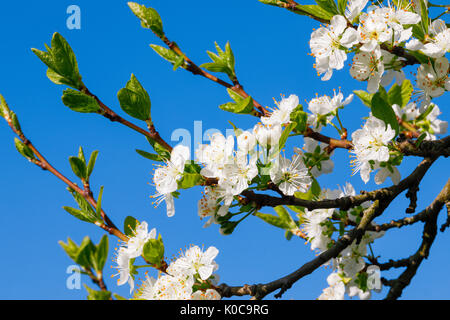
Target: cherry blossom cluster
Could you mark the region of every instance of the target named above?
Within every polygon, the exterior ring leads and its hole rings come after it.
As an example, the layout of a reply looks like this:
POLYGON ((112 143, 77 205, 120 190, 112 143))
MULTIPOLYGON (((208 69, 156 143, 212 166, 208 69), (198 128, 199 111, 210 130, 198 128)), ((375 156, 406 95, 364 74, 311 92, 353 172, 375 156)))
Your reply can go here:
MULTIPOLYGON (((214 287, 218 282, 219 278, 214 272, 218 269, 218 265, 214 260, 219 252, 217 248, 209 247, 205 252, 199 246, 192 246, 168 266, 163 274, 159 273, 158 279, 156 279, 147 275, 141 286, 136 291, 134 295, 134 299, 153 300, 220 300, 221 297, 214 287)), ((128 282, 131 294, 135 287, 135 276, 139 267, 134 265, 136 259, 143 254, 144 247, 147 242, 152 239, 156 239, 156 229, 148 230, 148 226, 146 222, 138 223, 133 231, 133 236, 117 250, 116 267, 119 277, 117 283, 119 286, 128 282)))
POLYGON ((428 27, 429 33, 422 41, 414 37, 414 27, 422 23, 420 13, 420 5, 412 3, 404 7, 397 7, 390 4, 386 7, 373 5, 368 7, 367 12, 362 12, 369 0, 353 0, 348 2, 345 16, 337 15, 332 18, 329 25, 320 27, 311 34, 310 46, 312 55, 316 58, 315 67, 319 75, 323 75, 321 80, 330 80, 334 70, 343 69, 348 53, 355 52, 350 72, 351 76, 360 81, 368 81, 367 89, 369 93, 375 93, 381 85, 385 86, 391 83, 393 79, 399 84, 406 78, 402 69, 405 65, 405 59, 389 52, 391 48, 399 47, 406 48, 409 52, 418 54, 425 58, 417 70, 417 85, 422 91, 423 104, 428 105, 430 99, 441 95, 450 89, 450 81, 448 77, 448 60, 444 56, 450 49, 450 31, 443 20, 439 19, 433 20, 428 27))
MULTIPOLYGON (((367 247, 377 238, 381 237, 385 233, 366 232, 360 242, 354 241, 351 245, 341 252, 338 257, 326 263, 332 267, 333 271, 327 279, 329 287, 325 289, 318 299, 324 299, 328 300, 333 299, 339 300, 344 299, 346 293, 351 297, 358 295, 360 299, 369 299, 371 295, 371 290, 381 290, 381 285, 379 269, 375 266, 367 266, 365 262, 364 258, 368 256, 367 247)), ((365 202, 359 206, 354 208, 347 212, 345 211, 338 212, 334 209, 316 209, 311 211, 306 209, 302 217, 303 222, 302 229, 306 234, 312 250, 322 253, 331 247, 334 241, 333 236, 337 234, 342 235, 342 220, 348 219, 352 222, 359 222, 363 210, 369 207, 369 202, 365 202)), ((346 196, 353 196, 357 194, 350 183, 346 183, 343 189, 334 189, 336 190, 323 189, 318 199, 334 199, 346 196)))
POLYGON ((212 273, 218 269, 218 266, 214 260, 219 251, 214 247, 210 247, 204 252, 197 246, 192 246, 176 260, 170 264, 166 271, 168 273, 159 276, 157 279, 147 276, 138 290, 135 295, 135 299, 152 300, 220 300, 221 296, 215 289, 210 287, 218 284, 219 278, 217 274, 212 273), (194 292, 194 288, 200 286, 204 289, 196 289, 194 292))

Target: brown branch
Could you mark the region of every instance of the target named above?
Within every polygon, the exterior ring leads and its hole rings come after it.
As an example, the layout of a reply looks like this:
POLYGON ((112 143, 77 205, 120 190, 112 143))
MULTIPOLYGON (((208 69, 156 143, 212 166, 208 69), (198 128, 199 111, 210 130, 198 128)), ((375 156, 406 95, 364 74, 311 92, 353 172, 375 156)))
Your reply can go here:
POLYGON ((410 188, 411 185, 420 182, 426 172, 436 159, 437 158, 425 158, 418 166, 408 177, 399 182, 399 184, 369 192, 364 192, 360 195, 343 197, 335 199, 328 199, 316 201, 300 199, 293 196, 289 196, 277 197, 265 194, 259 194, 250 190, 246 190, 240 194, 250 202, 254 202, 256 207, 275 207, 281 205, 287 205, 298 206, 306 208, 309 210, 320 209, 337 208, 345 211, 353 207, 360 205, 365 202, 383 199, 389 199, 395 197, 402 192, 410 188))
POLYGON ((97 275, 94 274, 90 268, 82 267, 82 268, 91 279, 93 283, 97 285, 102 291, 108 291, 105 283, 104 282, 103 277, 101 273, 97 273, 97 275))
POLYGON ((398 150, 407 156, 431 157, 438 156, 442 156, 446 157, 450 156, 450 135, 439 140, 430 141, 428 140, 422 141, 418 147, 416 144, 416 142, 408 139, 399 142, 397 145, 398 150))
POLYGON ((337 148, 352 149, 353 145, 351 141, 347 140, 346 138, 340 139, 341 140, 331 138, 315 131, 308 127, 305 133, 304 132, 304 137, 310 138, 315 140, 321 142, 328 144, 330 149, 331 148, 333 149, 337 148))
MULTIPOLYGON (((155 33, 165 44, 179 56, 183 56, 185 61, 187 65, 185 69, 195 75, 199 75, 204 77, 210 80, 235 92, 246 99, 249 95, 243 88, 242 86, 236 78, 232 79, 233 85, 213 75, 201 68, 183 53, 179 47, 175 42, 171 41, 164 35, 161 36, 155 33)), ((269 113, 260 103, 253 99, 253 103, 255 107, 259 112, 259 116, 267 116, 269 113)))
MULTIPOLYGON (((75 192, 79 194, 84 198, 95 208, 97 207, 97 201, 93 198, 92 193, 82 189, 75 183, 70 180, 61 173, 50 164, 46 159, 24 134, 22 131, 17 129, 9 118, 5 118, 8 124, 13 131, 25 145, 33 151, 34 155, 38 158, 31 162, 43 169, 50 172, 55 176, 66 184, 71 189, 75 192)), ((128 239, 114 224, 102 209, 101 211, 101 215, 105 223, 106 224, 100 223, 96 224, 103 229, 111 234, 112 234, 124 241, 127 241, 128 239)))
POLYGON ((166 141, 162 139, 158 132, 156 130, 153 124, 150 125, 148 131, 134 124, 123 118, 116 113, 111 109, 104 104, 97 96, 90 92, 88 88, 83 85, 83 88, 79 91, 81 91, 87 95, 92 97, 96 100, 103 112, 101 114, 106 118, 113 122, 117 122, 128 127, 137 132, 157 142, 170 152, 173 148, 166 141))
POLYGON ((447 219, 445 223, 441 226, 440 231, 443 232, 450 226, 450 202, 448 202, 446 203, 447 215, 447 219))
POLYGON ((352 206, 370 200, 374 200, 371 206, 365 210, 362 218, 358 226, 350 231, 336 242, 332 248, 324 252, 292 273, 279 279, 266 284, 236 286, 231 287, 226 284, 221 284, 218 289, 223 297, 250 295, 255 299, 261 299, 280 288, 280 292, 274 296, 278 298, 296 282, 305 276, 309 274, 331 259, 336 257, 355 240, 359 240, 364 235, 365 231, 371 229, 371 223, 376 217, 381 215, 391 202, 412 183, 416 181, 421 181, 426 172, 437 158, 425 158, 418 166, 408 177, 404 179, 397 185, 387 188, 365 193, 361 195, 352 197, 345 197, 333 200, 311 201, 304 200, 291 197, 278 198, 265 195, 258 195, 251 191, 247 190, 242 195, 262 206, 291 205, 299 205, 309 209, 326 208, 344 208, 345 211, 352 206))
POLYGON ((269 294, 279 289, 281 290, 274 296, 279 299, 293 284, 302 278, 311 273, 331 259, 336 258, 340 253, 357 239, 362 237, 373 219, 382 213, 389 203, 389 202, 377 200, 367 209, 364 212, 363 218, 358 226, 337 240, 333 247, 322 253, 317 257, 304 265, 292 273, 279 279, 266 284, 261 284, 249 286, 249 285, 231 287, 225 284, 219 285, 220 294, 225 297, 248 295, 253 296, 253 299, 262 299, 269 294))
POLYGON ((433 244, 437 233, 437 221, 438 215, 445 203, 450 200, 450 178, 446 184, 432 204, 427 208, 428 210, 422 236, 422 242, 417 252, 408 259, 409 261, 406 270, 396 279, 391 281, 392 285, 390 290, 385 299, 388 300, 396 300, 401 296, 405 287, 409 285, 416 273, 423 260, 428 258, 432 244, 433 244))

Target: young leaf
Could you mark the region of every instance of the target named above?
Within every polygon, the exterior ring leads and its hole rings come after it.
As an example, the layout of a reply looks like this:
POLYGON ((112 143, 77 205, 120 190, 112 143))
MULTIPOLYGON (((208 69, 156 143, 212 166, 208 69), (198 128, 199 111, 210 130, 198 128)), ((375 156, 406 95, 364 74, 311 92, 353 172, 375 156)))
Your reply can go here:
POLYGON ((187 189, 191 188, 200 184, 203 179, 202 175, 201 175, 197 173, 184 173, 182 178, 178 183, 178 188, 183 189, 187 189))
POLYGON ((429 33, 429 29, 428 31, 429 25, 428 10, 427 6, 427 2, 424 1, 426 0, 418 0, 420 1, 421 13, 421 21, 420 23, 423 29, 425 35, 428 35, 429 33))
POLYGON ((318 5, 323 9, 333 15, 339 14, 338 9, 334 0, 315 0, 318 5))
POLYGON ((108 236, 104 234, 97 246, 96 254, 95 255, 96 267, 96 271, 97 271, 101 272, 103 269, 107 260, 108 255, 109 243, 108 236))
POLYGON ((67 240, 67 244, 62 241, 60 241, 58 242, 69 257, 73 260, 75 260, 78 253, 79 249, 75 242, 73 242, 69 237, 67 240))
POLYGON ((355 95, 359 97, 363 103, 364 104, 369 107, 371 107, 372 104, 371 101, 374 94, 371 94, 366 92, 362 90, 354 90, 355 95))
POLYGON ((152 8, 132 2, 128 2, 128 5, 132 11, 141 21, 142 27, 150 29, 157 35, 160 37, 164 36, 162 21, 160 16, 156 10, 152 8))
POLYGON ((83 93, 72 89, 66 89, 63 93, 62 100, 64 104, 72 110, 77 112, 84 113, 100 113, 101 109, 97 102, 94 98, 83 93))
POLYGON ((134 75, 133 73, 130 80, 127 83, 125 87, 118 92, 118 97, 120 104, 121 108, 128 114, 133 117, 145 121, 150 120, 151 103, 149 95, 134 75))
POLYGON ((75 262, 81 266, 87 268, 92 268, 93 264, 93 258, 96 252, 96 247, 92 242, 88 236, 86 236, 83 240, 79 247, 79 251, 76 257, 75 262))
POLYGON ((413 91, 413 87, 410 81, 408 80, 404 80, 401 86, 399 86, 395 84, 391 87, 388 93, 388 101, 390 105, 396 104, 400 106, 400 107, 404 107, 407 105, 411 98, 413 91))
POLYGON ((77 157, 72 156, 68 158, 73 172, 75 173, 75 175, 81 179, 86 179, 87 174, 87 169, 85 164, 82 160, 77 157))
POLYGON ((98 197, 96 209, 96 213, 97 217, 101 216, 102 206, 101 208, 102 202, 102 198, 103 194, 104 186, 101 186, 100 189, 99 195, 98 197))
POLYGON ((158 45, 152 44, 150 44, 150 47, 159 55, 163 58, 168 61, 173 65, 177 64, 179 61, 179 57, 181 57, 174 52, 174 51, 158 45))
POLYGON ((277 213, 280 219, 281 219, 292 228, 295 228, 296 226, 294 221, 288 211, 282 206, 276 206, 278 207, 274 207, 275 212, 277 213))
POLYGON ((23 156, 29 160, 34 159, 35 159, 35 156, 32 150, 19 139, 18 138, 14 138, 15 146, 18 152, 23 156))
POLYGON ((348 0, 338 0, 338 10, 341 15, 345 15, 346 8, 347 6, 348 0))
POLYGON ((124 233, 128 236, 133 236, 134 234, 134 230, 135 230, 138 223, 137 219, 131 216, 127 216, 124 221, 124 233))
POLYGON ((331 20, 334 15, 334 14, 328 11, 317 5, 298 5, 295 7, 299 10, 293 11, 296 13, 302 15, 311 15, 324 20, 331 20))
POLYGON ((241 96, 232 90, 228 88, 227 91, 230 96, 235 102, 230 102, 219 106, 219 108, 225 111, 226 111, 239 114, 250 114, 253 112, 254 108, 253 99, 249 96, 245 98, 241 96))
POLYGON ((82 221, 84 221, 90 223, 95 223, 96 219, 82 211, 71 207, 68 207, 64 206, 63 209, 70 214, 76 218, 82 221))
POLYGON ((145 243, 143 250, 143 256, 145 260, 153 264, 158 266, 164 258, 164 254, 165 250, 163 242, 160 236, 158 239, 151 239, 145 243))
POLYGON ((97 159, 98 155, 99 152, 97 150, 93 152, 92 153, 89 160, 87 167, 87 180, 88 180, 92 173, 97 159))
POLYGON ((291 226, 282 219, 276 216, 269 214, 265 214, 260 212, 256 212, 254 215, 266 222, 274 226, 282 229, 289 230, 291 226))
POLYGON ((47 52, 32 48, 32 50, 44 64, 46 64, 49 69, 47 73, 48 78, 53 82, 57 84, 64 84, 80 90, 83 86, 79 72, 78 66, 75 55, 72 49, 65 39, 58 33, 54 33, 51 42, 51 48, 46 45, 47 52))
POLYGON ((307 127, 307 120, 308 116, 306 112, 304 112, 302 107, 300 104, 299 106, 295 108, 291 114, 290 119, 291 121, 296 123, 296 127, 294 128, 296 132, 301 133, 305 132, 305 131, 307 127))
POLYGON ((388 123, 394 131, 398 134, 399 128, 398 120, 394 111, 391 106, 387 103, 385 99, 382 98, 382 93, 378 92, 373 96, 372 101, 372 106, 371 108, 373 116, 384 121, 387 127, 388 123))
POLYGON ((136 152, 143 157, 149 159, 149 160, 158 161, 163 161, 163 160, 160 155, 150 153, 142 150, 136 149, 136 152))
POLYGON ((209 71, 214 72, 221 72, 226 74, 232 79, 236 79, 235 66, 235 62, 234 55, 231 49, 229 42, 227 42, 225 47, 225 51, 221 49, 219 45, 215 43, 217 54, 210 51, 207 51, 208 56, 211 58, 212 62, 203 64, 200 67, 204 68, 209 71))
POLYGON ((111 300, 111 291, 97 290, 92 289, 85 284, 84 285, 88 293, 87 299, 90 300, 111 300))

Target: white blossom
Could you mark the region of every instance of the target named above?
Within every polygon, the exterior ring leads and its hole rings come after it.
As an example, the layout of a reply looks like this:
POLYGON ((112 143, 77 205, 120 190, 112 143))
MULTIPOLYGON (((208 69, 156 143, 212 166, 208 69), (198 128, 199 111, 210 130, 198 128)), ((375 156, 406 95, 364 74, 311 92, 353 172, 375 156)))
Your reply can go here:
POLYGON ((345 17, 337 15, 331 19, 329 28, 322 27, 314 31, 311 35, 310 46, 312 54, 316 59, 316 69, 319 74, 325 73, 324 77, 322 77, 322 80, 329 80, 334 69, 338 70, 342 69, 347 58, 346 52, 342 48, 350 48, 358 42, 356 30, 352 28, 347 28, 347 21, 345 17))
POLYGON ((448 77, 449 63, 446 57, 442 57, 435 60, 434 65, 428 64, 424 64, 420 65, 417 72, 417 76, 416 85, 422 90, 422 94, 423 104, 428 104, 431 98, 437 97, 442 95, 446 90, 450 90, 450 80, 448 77))
POLYGON ((193 278, 198 277, 202 280, 206 280, 211 277, 213 272, 218 269, 218 265, 214 261, 219 251, 214 247, 210 247, 204 252, 197 246, 192 246, 179 258, 175 261, 171 263, 167 269, 167 273, 173 276, 178 277, 186 277, 193 278))
POLYGON ((429 33, 430 37, 427 37, 428 43, 424 44, 421 51, 428 56, 434 58, 438 58, 443 57, 446 53, 450 51, 450 29, 446 25, 445 21, 439 19, 435 19, 431 24, 429 28, 429 33))
POLYGON ((300 154, 295 154, 292 161, 281 156, 279 157, 279 161, 275 163, 270 170, 270 175, 271 179, 275 184, 279 184, 279 189, 286 195, 293 195, 296 191, 302 192, 306 192, 309 188, 312 182, 311 178, 300 154))
POLYGON ((276 126, 291 122, 290 121, 290 115, 295 108, 299 105, 299 98, 295 95, 291 95, 287 98, 284 98, 277 104, 278 108, 274 109, 269 117, 261 117, 261 121, 264 125, 269 126, 276 126))
POLYGON ((350 69, 351 76, 357 80, 362 81, 368 81, 367 89, 369 93, 373 93, 377 92, 384 70, 384 66, 381 60, 381 50, 377 50, 370 52, 361 52, 355 55, 353 59, 353 63, 350 69))
POLYGON ((188 161, 190 157, 190 152, 188 147, 179 145, 172 149, 170 160, 165 160, 166 166, 159 166, 154 173, 153 180, 156 187, 157 194, 151 197, 158 199, 153 203, 158 205, 165 200, 167 207, 167 216, 172 217, 175 213, 174 202, 172 192, 174 192, 178 189, 177 181, 181 179, 183 174, 186 161, 188 161))

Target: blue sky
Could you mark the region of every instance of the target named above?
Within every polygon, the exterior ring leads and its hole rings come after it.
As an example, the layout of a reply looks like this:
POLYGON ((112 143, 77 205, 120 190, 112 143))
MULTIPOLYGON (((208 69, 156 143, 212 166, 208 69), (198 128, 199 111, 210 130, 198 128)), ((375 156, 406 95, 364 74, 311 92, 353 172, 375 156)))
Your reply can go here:
MULTIPOLYGON (((190 244, 215 246, 221 251, 217 259, 221 280, 230 285, 237 285, 269 282, 293 271, 316 256, 300 239, 285 240, 283 231, 276 229, 253 217, 248 219, 230 236, 221 236, 216 225, 205 229, 197 214, 197 200, 201 198, 200 188, 183 191, 180 199, 176 201, 176 217, 167 218, 164 206, 154 209, 149 198, 155 192, 150 183, 153 163, 136 155, 135 148, 149 150, 145 139, 133 131, 110 122, 99 116, 74 113, 63 105, 60 98, 64 87, 53 84, 45 76, 45 67, 31 51, 32 47, 42 49, 54 32, 59 32, 68 40, 76 54, 84 83, 109 106, 119 113, 117 93, 134 73, 151 95, 153 119, 162 136, 169 140, 174 129, 181 128, 193 131, 194 121, 202 121, 203 129, 214 128, 224 131, 229 128, 228 120, 243 128, 251 128, 256 120, 249 116, 237 116, 220 110, 217 106, 230 100, 226 91, 216 84, 182 70, 175 71, 149 48, 149 43, 162 44, 149 30, 143 29, 124 1, 59 1, 3 2, 0 6, 1 57, 0 62, 0 91, 18 115, 26 135, 56 168, 74 180, 67 160, 82 145, 86 152, 101 151, 92 178, 93 190, 98 193, 99 186, 105 185, 103 208, 118 226, 128 214, 145 221, 162 233, 169 258, 190 244), (68 30, 66 26, 66 9, 71 3, 81 7, 81 30, 68 30)), ((247 91, 264 105, 273 106, 273 98, 279 100, 280 94, 297 94, 302 102, 320 94, 332 94, 332 89, 340 87, 346 96, 354 89, 365 89, 365 84, 353 80, 348 73, 348 67, 334 74, 330 81, 322 82, 313 69, 313 58, 307 55, 310 34, 318 23, 277 8, 264 5, 255 0, 199 1, 181 2, 177 5, 161 0, 141 2, 157 9, 162 17, 167 36, 178 44, 191 59, 199 64, 209 61, 206 50, 214 50, 214 40, 223 46, 229 40, 235 55, 238 76, 247 91)), ((96 241, 104 234, 99 228, 76 220, 61 208, 75 204, 61 181, 24 160, 15 150, 12 133, 5 123, 0 128, 2 183, 0 198, 0 220, 2 243, 0 299, 85 299, 85 290, 67 290, 66 285, 66 268, 72 264, 57 242, 69 237, 79 243, 86 234, 96 241)), ((450 299, 450 279, 447 275, 449 232, 439 234, 431 253, 402 297, 409 299, 450 299)), ((381 255, 381 261, 409 256, 415 251, 421 240, 421 225, 394 231, 378 241, 374 247, 376 255, 381 255)), ((375 189, 374 183, 364 184, 358 176, 352 176, 347 151, 337 150, 334 157, 336 172, 319 178, 322 187, 335 188, 349 180, 358 191, 375 189)), ((448 159, 439 159, 420 186, 418 209, 426 207, 435 197, 448 178, 448 159)), ((297 283, 284 295, 284 299, 315 299, 327 285, 326 278, 330 271, 322 268, 297 283)), ((359 128, 369 110, 356 99, 342 112, 342 119, 350 132, 359 128)), ((408 203, 402 194, 377 222, 383 222, 403 216, 408 203)), ((128 288, 115 286, 115 281, 110 279, 113 254, 111 249, 105 275, 109 290, 127 296, 128 288)), ((409 158, 400 169, 403 177, 413 170, 421 159, 409 158)), ((290 146, 303 144, 301 138, 294 138, 290 146)), ((435 101, 443 107, 448 98, 441 97, 435 101)), ((110 247, 114 249, 117 240, 110 236, 110 247)), ((444 120, 449 121, 448 114, 440 116, 444 120)), ((82 281, 90 285, 88 277, 82 281)), ((444 222, 443 213, 438 222, 444 222)), ((389 278, 397 273, 383 275, 389 278)))

